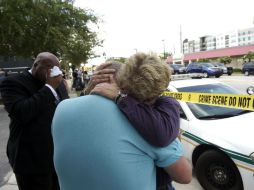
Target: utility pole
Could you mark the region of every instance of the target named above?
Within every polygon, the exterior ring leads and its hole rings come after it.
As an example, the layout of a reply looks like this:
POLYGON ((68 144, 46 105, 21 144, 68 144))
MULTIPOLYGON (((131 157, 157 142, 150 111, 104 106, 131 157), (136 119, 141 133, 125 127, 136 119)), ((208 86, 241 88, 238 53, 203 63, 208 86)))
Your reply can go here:
POLYGON ((165 61, 166 58, 165 45, 165 40, 164 39, 162 40, 163 44, 163 57, 165 61))
POLYGON ((180 53, 182 54, 183 53, 182 40, 182 28, 180 24, 180 53))

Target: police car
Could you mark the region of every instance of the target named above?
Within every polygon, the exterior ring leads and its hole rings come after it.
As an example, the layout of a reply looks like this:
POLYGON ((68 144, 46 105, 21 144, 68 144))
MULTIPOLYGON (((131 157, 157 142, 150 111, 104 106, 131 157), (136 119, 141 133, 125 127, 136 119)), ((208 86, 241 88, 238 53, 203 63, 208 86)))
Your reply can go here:
MULTIPOLYGON (((254 190, 254 149, 253 126, 254 112, 244 110, 190 103, 179 101, 181 108, 180 138, 185 150, 185 155, 192 163, 198 180, 204 189, 209 190, 254 190)), ((215 80, 205 79, 189 79, 185 80, 181 80, 171 81, 168 90, 172 92, 196 92, 207 93, 240 94, 237 90, 225 84, 215 80)))

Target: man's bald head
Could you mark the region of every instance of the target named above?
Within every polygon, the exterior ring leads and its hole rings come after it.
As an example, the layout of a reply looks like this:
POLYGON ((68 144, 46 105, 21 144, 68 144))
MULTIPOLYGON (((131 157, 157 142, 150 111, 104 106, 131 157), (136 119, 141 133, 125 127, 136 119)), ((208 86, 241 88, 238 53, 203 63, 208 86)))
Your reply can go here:
POLYGON ((43 52, 38 54, 34 62, 32 69, 32 75, 37 79, 44 83, 46 82, 48 70, 56 66, 60 67, 59 61, 57 57, 53 54, 49 52, 43 52))
POLYGON ((47 65, 51 64, 53 66, 51 67, 56 66, 60 67, 59 66, 59 61, 57 57, 53 54, 49 52, 41 52, 43 53, 39 53, 36 58, 34 62, 34 64, 37 63, 47 64, 47 65))

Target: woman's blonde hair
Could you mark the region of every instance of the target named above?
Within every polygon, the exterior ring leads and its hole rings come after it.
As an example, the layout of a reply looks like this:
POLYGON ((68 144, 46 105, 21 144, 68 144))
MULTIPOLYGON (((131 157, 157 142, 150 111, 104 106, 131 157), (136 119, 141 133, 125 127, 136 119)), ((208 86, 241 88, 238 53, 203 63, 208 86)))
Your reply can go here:
POLYGON ((159 57, 154 54, 150 55, 143 53, 137 53, 129 58, 125 65, 124 63, 116 76, 116 80, 119 87, 127 93, 135 98, 139 101, 148 101, 158 97, 162 92, 166 90, 170 81, 170 73, 169 66, 161 61, 159 57))

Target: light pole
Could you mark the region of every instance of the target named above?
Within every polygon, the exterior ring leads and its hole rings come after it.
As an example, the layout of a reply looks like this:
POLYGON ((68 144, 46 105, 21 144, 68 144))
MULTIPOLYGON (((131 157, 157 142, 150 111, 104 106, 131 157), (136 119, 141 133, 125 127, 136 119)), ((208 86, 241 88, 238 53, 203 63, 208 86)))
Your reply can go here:
POLYGON ((134 48, 135 52, 136 54, 137 52, 137 48, 134 48))
POLYGON ((164 61, 166 59, 165 46, 165 40, 164 39, 162 40, 163 44, 163 55, 164 61))

